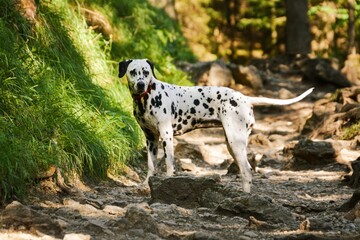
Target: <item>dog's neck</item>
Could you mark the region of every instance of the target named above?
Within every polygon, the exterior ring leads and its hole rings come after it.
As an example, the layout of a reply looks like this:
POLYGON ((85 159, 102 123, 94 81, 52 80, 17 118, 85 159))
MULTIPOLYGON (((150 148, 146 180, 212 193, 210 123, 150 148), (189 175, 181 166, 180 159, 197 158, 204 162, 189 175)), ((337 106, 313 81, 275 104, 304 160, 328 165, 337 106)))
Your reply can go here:
POLYGON ((138 101, 140 100, 152 90, 152 83, 153 85, 152 81, 151 81, 148 86, 147 90, 144 92, 140 94, 134 94, 132 95, 133 99, 138 101))

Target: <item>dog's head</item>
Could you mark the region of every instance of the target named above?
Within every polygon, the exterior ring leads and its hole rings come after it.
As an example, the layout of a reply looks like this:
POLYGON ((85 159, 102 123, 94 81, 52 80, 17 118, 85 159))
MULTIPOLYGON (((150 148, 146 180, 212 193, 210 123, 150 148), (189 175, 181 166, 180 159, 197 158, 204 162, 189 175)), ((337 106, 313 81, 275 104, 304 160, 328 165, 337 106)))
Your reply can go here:
POLYGON ((133 60, 126 60, 119 63, 119 77, 121 78, 126 74, 128 81, 129 89, 133 95, 141 95, 147 91, 148 91, 150 85, 153 77, 155 77, 154 70, 154 65, 149 60, 145 59, 135 59, 133 60))

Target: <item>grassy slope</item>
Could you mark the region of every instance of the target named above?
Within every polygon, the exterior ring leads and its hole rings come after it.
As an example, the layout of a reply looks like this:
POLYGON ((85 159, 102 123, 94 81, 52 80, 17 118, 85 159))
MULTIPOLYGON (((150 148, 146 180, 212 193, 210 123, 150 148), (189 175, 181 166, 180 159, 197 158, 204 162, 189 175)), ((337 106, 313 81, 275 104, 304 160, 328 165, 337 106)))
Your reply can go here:
POLYGON ((92 178, 105 177, 109 170, 115 173, 128 161, 136 159, 138 150, 143 144, 141 133, 131 114, 131 99, 123 80, 117 80, 117 60, 129 58, 147 57, 157 63, 159 78, 165 78, 181 84, 186 82, 186 76, 175 68, 171 61, 184 59, 191 60, 192 56, 184 47, 184 43, 175 24, 168 20, 163 13, 140 0, 85 1, 72 6, 63 0, 41 1, 38 5, 36 22, 30 22, 23 18, 16 9, 11 0, 0 0, 0 78, 0 200, 4 200, 14 195, 22 197, 30 185, 34 183, 35 176, 52 165, 59 166, 67 172, 75 172, 81 176, 92 178), (89 29, 80 10, 83 7, 90 7, 104 13, 113 26, 114 31, 112 39, 106 40, 100 35, 89 29), (155 37, 150 37, 155 31, 155 37))

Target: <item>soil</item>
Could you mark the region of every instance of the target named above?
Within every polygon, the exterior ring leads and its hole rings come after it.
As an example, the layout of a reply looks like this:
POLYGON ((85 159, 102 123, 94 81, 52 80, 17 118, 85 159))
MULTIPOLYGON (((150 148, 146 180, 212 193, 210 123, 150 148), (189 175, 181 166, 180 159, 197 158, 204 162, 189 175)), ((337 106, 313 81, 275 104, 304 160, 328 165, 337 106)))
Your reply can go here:
MULTIPOLYGON (((284 147, 295 143, 301 138, 300 131, 306 120, 311 114, 314 101, 323 97, 327 92, 326 88, 316 89, 312 95, 302 102, 284 107, 255 107, 256 123, 248 147, 249 155, 257 164, 251 195, 260 196, 287 209, 294 221, 280 224, 264 221, 253 216, 244 217, 240 214, 228 214, 212 208, 202 207, 186 208, 171 204, 152 202, 149 188, 138 182, 136 177, 111 178, 107 181, 95 183, 75 183, 77 191, 71 194, 61 192, 51 179, 43 180, 27 200, 21 203, 14 202, 0 211, 3 222, 0 232, 0 239, 210 239, 360 239, 360 218, 348 218, 346 213, 336 210, 351 197, 354 190, 344 185, 341 180, 348 170, 347 166, 334 162, 314 166, 310 165, 302 170, 295 170, 289 167, 292 156, 283 151, 284 147), (53 228, 44 228, 49 222, 53 223, 53 228), (11 208, 19 210, 11 212, 11 208), (23 217, 25 211, 30 212, 23 217), (25 219, 30 216, 30 220, 25 219)), ((233 162, 227 151, 222 128, 197 130, 176 138, 176 153, 178 167, 184 169, 177 174, 197 176, 220 175, 221 183, 233 186, 241 190, 241 182, 236 174, 227 174, 227 167, 233 162)), ((284 93, 288 97, 298 94, 309 87, 296 78, 290 78, 279 80, 274 76, 273 80, 266 84, 263 91, 258 91, 257 95, 274 97, 284 93)), ((146 161, 143 166, 135 170, 142 180, 146 167, 146 161)))

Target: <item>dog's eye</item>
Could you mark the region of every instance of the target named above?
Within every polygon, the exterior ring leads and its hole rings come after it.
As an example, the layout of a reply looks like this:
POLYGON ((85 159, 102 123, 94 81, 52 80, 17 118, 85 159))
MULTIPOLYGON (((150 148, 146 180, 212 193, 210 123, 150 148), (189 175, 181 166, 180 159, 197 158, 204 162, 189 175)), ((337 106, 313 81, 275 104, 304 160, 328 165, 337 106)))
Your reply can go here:
POLYGON ((133 77, 134 77, 138 74, 136 74, 136 69, 134 69, 130 71, 130 75, 133 77))
POLYGON ((144 70, 143 73, 143 74, 146 78, 149 74, 149 71, 144 70))

